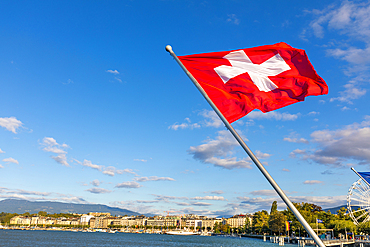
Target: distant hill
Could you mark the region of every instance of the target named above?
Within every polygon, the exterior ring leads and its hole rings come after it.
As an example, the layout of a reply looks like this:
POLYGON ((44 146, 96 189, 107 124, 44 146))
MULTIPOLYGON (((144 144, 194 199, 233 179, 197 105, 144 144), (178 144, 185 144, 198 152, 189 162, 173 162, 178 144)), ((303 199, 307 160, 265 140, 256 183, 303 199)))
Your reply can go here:
POLYGON ((140 215, 139 213, 120 208, 112 207, 100 204, 80 204, 68 203, 45 201, 32 201, 12 199, 7 199, 0 201, 0 212, 15 213, 22 214, 28 212, 31 214, 37 213, 40 211, 45 211, 50 214, 59 213, 80 213, 78 214, 93 212, 108 212, 112 215, 126 215, 131 216, 135 215, 140 215))
POLYGON ((343 205, 341 206, 336 207, 332 208, 324 209, 322 210, 326 212, 329 211, 331 212, 329 213, 336 214, 337 214, 337 211, 341 209, 343 206, 346 210, 347 209, 347 205, 343 205))

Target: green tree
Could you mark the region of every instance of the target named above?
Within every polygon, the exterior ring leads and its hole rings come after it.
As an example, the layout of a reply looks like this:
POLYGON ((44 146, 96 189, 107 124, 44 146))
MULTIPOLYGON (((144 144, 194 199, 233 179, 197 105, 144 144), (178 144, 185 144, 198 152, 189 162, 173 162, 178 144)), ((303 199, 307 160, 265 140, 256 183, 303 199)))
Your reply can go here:
POLYGON ((254 231, 259 232, 257 233, 267 232, 269 228, 268 222, 269 218, 268 212, 264 210, 256 212, 253 216, 252 227, 254 231))
POLYGON ((286 217, 283 212, 277 211, 270 215, 268 223, 271 231, 280 235, 280 233, 284 232, 286 227, 286 217))
POLYGON ((277 211, 277 201, 274 201, 272 204, 270 212, 270 215, 276 213, 277 211))
POLYGON ((38 214, 40 216, 47 216, 47 212, 45 211, 39 211, 38 214))

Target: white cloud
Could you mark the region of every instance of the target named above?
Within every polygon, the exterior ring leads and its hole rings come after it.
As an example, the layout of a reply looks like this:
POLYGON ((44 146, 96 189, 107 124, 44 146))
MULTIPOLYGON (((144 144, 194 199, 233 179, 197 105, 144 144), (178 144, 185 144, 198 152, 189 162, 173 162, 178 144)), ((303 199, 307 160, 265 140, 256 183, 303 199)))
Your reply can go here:
POLYGON ((115 186, 117 188, 139 188, 143 186, 138 183, 133 181, 128 181, 130 182, 124 182, 120 183, 115 186))
POLYGON ((293 121, 297 119, 300 115, 300 114, 281 113, 275 111, 264 113, 260 111, 256 110, 251 112, 247 115, 247 118, 256 119, 272 119, 286 121, 293 121))
POLYGON ((310 25, 314 32, 315 36, 322 38, 325 32, 324 27, 327 26, 329 30, 338 30, 342 34, 350 36, 355 38, 361 40, 368 42, 368 38, 370 37, 370 3, 349 1, 343 1, 341 5, 337 8, 333 5, 321 11, 315 10, 311 13, 316 14, 316 18, 312 21, 310 25))
POLYGON ((213 205, 211 203, 199 202, 193 202, 195 203, 191 203, 191 205, 198 206, 208 206, 213 205))
POLYGON ((289 172, 290 172, 290 170, 285 168, 283 168, 282 171, 289 172))
POLYGON ((312 185, 317 184, 323 184, 323 181, 315 180, 307 180, 302 183, 312 185))
POLYGON ((121 74, 116 70, 106 70, 106 72, 116 75, 121 74))
POLYGON ((218 128, 223 125, 222 121, 219 118, 216 113, 212 110, 204 110, 197 114, 201 116, 205 119, 197 123, 192 123, 190 119, 189 118, 185 118, 185 122, 181 123, 176 123, 168 127, 168 129, 176 130, 183 129, 193 129, 203 127, 213 127, 218 128))
MULTIPOLYGON (((114 176, 116 174, 122 174, 126 171, 118 169, 112 166, 110 166, 105 168, 104 169, 103 174, 109 175, 110 176, 114 176)), ((129 171, 129 169, 125 169, 128 171, 129 171)), ((131 172, 126 172, 129 173, 133 173, 131 172)))
POLYGON ((152 176, 148 177, 138 177, 134 178, 134 180, 139 182, 156 181, 175 181, 175 179, 168 177, 163 177, 152 176))
POLYGON ((366 116, 364 121, 359 124, 355 123, 344 127, 345 128, 334 130, 320 130, 314 131, 311 135, 312 142, 317 143, 319 147, 315 150, 310 152, 305 150, 295 149, 291 154, 292 157, 300 156, 304 160, 312 160, 318 163, 324 164, 326 165, 346 167, 345 161, 357 160, 361 164, 370 164, 370 116, 366 116))
POLYGON ((220 196, 205 196, 203 197, 194 197, 190 199, 195 200, 211 200, 224 201, 225 199, 224 197, 220 196))
POLYGON ((147 162, 147 160, 143 159, 134 159, 134 161, 145 162, 147 162))
POLYGON ((98 165, 94 164, 90 161, 88 160, 84 160, 82 163, 83 166, 89 167, 93 169, 95 169, 101 171, 103 167, 102 165, 98 165))
POLYGON ((1 161, 8 163, 19 164, 19 163, 16 159, 9 157, 10 158, 6 158, 1 161))
POLYGON ((224 194, 225 192, 221 190, 216 190, 218 191, 212 191, 209 193, 214 194, 224 194))
POLYGON ((294 132, 293 132, 291 133, 290 133, 289 137, 285 137, 283 140, 288 142, 297 143, 302 143, 307 144, 310 142, 304 138, 300 138, 298 134, 294 132))
POLYGON ((260 190, 256 191, 252 191, 249 193, 255 196, 276 196, 277 194, 278 193, 274 190, 260 190))
POLYGON ((70 147, 66 144, 58 144, 56 140, 54 138, 50 137, 44 137, 41 144, 40 145, 44 147, 43 150, 43 151, 47 152, 51 152, 55 154, 57 154, 57 156, 52 156, 50 157, 56 161, 56 162, 65 166, 69 166, 66 155, 67 153, 64 149, 68 148, 70 147))
POLYGON ((65 154, 60 154, 56 156, 52 156, 50 157, 56 161, 56 162, 65 166, 69 166, 68 161, 67 163, 67 158, 65 154))
POLYGON ((114 79, 121 83, 122 83, 122 80, 118 77, 114 77, 114 79))
POLYGON ((229 14, 228 17, 227 22, 234 23, 232 24, 239 25, 240 23, 240 18, 239 20, 235 14, 229 14))
POLYGON ((97 179, 96 179, 92 181, 91 184, 96 187, 97 187, 102 183, 97 179))
POLYGON ((100 165, 94 164, 89 160, 86 160, 86 159, 82 162, 79 161, 75 159, 72 159, 75 161, 79 164, 99 171, 106 175, 113 176, 114 176, 117 174, 129 173, 135 175, 137 174, 130 169, 126 169, 122 170, 115 168, 117 167, 111 166, 105 167, 104 165, 100 165))
POLYGON ((265 159, 270 157, 271 155, 271 154, 260 152, 262 151, 256 150, 255 152, 255 156, 256 155, 258 159, 265 159))
POLYGON ((0 154, 3 153, 5 153, 0 147, 0 154))
POLYGON ((92 188, 86 190, 86 191, 96 194, 100 194, 111 193, 112 191, 106 189, 94 187, 92 188))
POLYGON ((327 55, 346 61, 350 64, 344 69, 344 73, 348 76, 355 76, 344 86, 345 90, 339 93, 339 97, 333 97, 330 101, 338 101, 351 104, 353 100, 357 99, 366 94, 366 90, 360 87, 363 82, 368 83, 369 79, 370 51, 370 2, 343 1, 340 6, 332 5, 321 11, 315 10, 311 12, 316 16, 310 25, 316 37, 323 38, 326 30, 339 32, 343 37, 342 41, 336 38, 336 43, 329 43, 330 49, 327 49, 327 55))
POLYGON ((7 130, 12 132, 16 134, 17 129, 23 125, 23 123, 15 118, 16 117, 6 117, 4 118, 0 118, 0 126, 6 128, 7 130))
POLYGON ((361 82, 367 80, 359 76, 351 80, 346 84, 344 86, 345 90, 340 92, 339 93, 339 97, 335 97, 330 99, 330 102, 336 101, 345 102, 351 104, 353 104, 353 100, 357 99, 366 94, 366 90, 360 88, 361 84, 361 82))
POLYGON ((303 143, 308 144, 309 142, 304 138, 293 138, 287 137, 283 139, 285 141, 295 143, 303 143))
POLYGON ((213 140, 207 140, 207 143, 194 147, 192 146, 188 151, 189 154, 193 155, 193 158, 198 160, 204 163, 213 164, 213 165, 228 169, 239 168, 247 168, 251 169, 251 164, 250 160, 246 158, 238 161, 236 157, 229 157, 235 147, 239 145, 232 135, 228 131, 224 130, 218 132, 218 136, 213 140))
POLYGON ((206 127, 213 127, 218 128, 222 126, 223 124, 222 122, 215 112, 216 111, 210 110, 203 110, 203 111, 198 114, 202 116, 205 118, 205 119, 202 125, 206 127))
POLYGON ((188 129, 200 128, 201 126, 197 123, 192 124, 190 119, 189 118, 185 118, 185 120, 186 122, 180 124, 176 123, 168 127, 168 129, 176 130, 181 129, 186 129, 190 128, 188 129))
POLYGON ((4 166, 0 165, 0 168, 4 168, 4 166))

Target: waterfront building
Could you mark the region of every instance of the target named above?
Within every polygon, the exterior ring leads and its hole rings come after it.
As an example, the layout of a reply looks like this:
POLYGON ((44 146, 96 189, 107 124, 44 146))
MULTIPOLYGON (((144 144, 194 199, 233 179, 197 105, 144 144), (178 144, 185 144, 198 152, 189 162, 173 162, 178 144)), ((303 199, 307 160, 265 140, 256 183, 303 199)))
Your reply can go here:
POLYGON ((186 219, 185 224, 186 227, 192 229, 196 230, 198 226, 199 227, 201 228, 202 226, 202 220, 192 219, 186 219))
POLYGON ((167 227, 177 227, 179 223, 179 217, 175 216, 166 216, 164 219, 164 226, 167 227))
POLYGON ((214 228, 215 223, 221 224, 222 223, 222 219, 220 218, 205 218, 203 219, 202 220, 202 228, 203 226, 205 230, 209 229, 213 230, 214 228))
POLYGON ((31 219, 31 225, 37 225, 39 217, 37 216, 32 216, 31 219))
POLYGON ((235 215, 231 217, 226 219, 225 220, 228 225, 233 228, 243 227, 246 223, 248 220, 251 224, 252 220, 252 217, 250 217, 247 215, 235 215))
POLYGON ((80 219, 80 225, 90 225, 90 219, 94 217, 93 215, 87 215, 85 214, 81 216, 80 219))

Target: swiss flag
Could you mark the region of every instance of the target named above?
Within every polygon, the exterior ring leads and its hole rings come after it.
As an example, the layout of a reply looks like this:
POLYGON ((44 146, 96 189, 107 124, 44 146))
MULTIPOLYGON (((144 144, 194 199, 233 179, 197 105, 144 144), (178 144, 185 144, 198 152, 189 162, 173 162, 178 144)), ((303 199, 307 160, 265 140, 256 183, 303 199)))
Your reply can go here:
POLYGON ((227 51, 181 56, 178 57, 183 64, 199 83, 213 102, 231 124, 255 109, 259 109, 263 112, 268 112, 304 100, 306 96, 328 94, 328 87, 324 80, 317 74, 310 62, 304 50, 294 48, 285 43, 281 42, 276 44, 238 50, 227 51))

